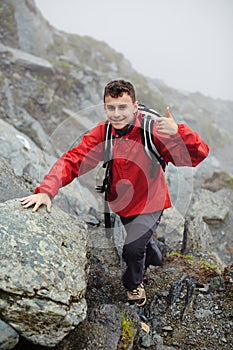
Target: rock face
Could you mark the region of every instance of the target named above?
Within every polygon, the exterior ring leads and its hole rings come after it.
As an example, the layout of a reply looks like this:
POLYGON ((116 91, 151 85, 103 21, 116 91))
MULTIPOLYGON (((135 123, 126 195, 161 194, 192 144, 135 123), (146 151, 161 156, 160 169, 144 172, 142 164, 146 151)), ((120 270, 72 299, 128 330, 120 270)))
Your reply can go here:
POLYGON ((217 193, 214 193, 205 189, 201 189, 197 191, 193 197, 193 200, 189 210, 189 215, 193 218, 200 216, 206 223, 213 224, 225 221, 230 211, 229 207, 229 203, 227 203, 227 199, 223 200, 219 197, 217 193))
MULTIPOLYGON (((16 175, 22 176, 26 173, 33 179, 37 179, 46 172, 49 168, 48 162, 43 159, 43 154, 33 141, 29 140, 31 139, 19 132, 12 126, 0 119, 1 142, 0 156, 4 157, 9 160, 10 163, 13 168, 16 175)), ((55 161, 57 158, 49 158, 45 155, 46 160, 55 161)))
POLYGON ((48 74, 53 73, 53 68, 52 64, 48 61, 39 57, 35 56, 32 55, 20 50, 7 47, 1 44, 0 45, 0 54, 8 55, 9 59, 8 64, 12 63, 19 66, 26 67, 31 70, 48 74))
POLYGON ((23 209, 17 199, 0 204, 1 259, 0 280, 1 289, 0 294, 0 311, 4 320, 26 338, 34 343, 49 346, 54 346, 60 341, 77 325, 86 317, 86 303, 85 299, 86 283, 86 239, 85 224, 74 219, 55 207, 49 215, 44 208, 33 214, 28 210, 23 209))
POLYGON ((22 197, 28 195, 32 189, 31 187, 30 189, 30 184, 25 181, 22 177, 16 176, 13 170, 10 165, 5 158, 4 158, 0 156, 0 202, 4 202, 10 199, 12 199, 18 197, 22 197))
MULTIPOLYGON (((0 184, 0 202, 12 198, 23 196, 32 192, 48 171, 50 167, 56 160, 56 158, 43 151, 28 137, 22 133, 17 131, 13 126, 0 119, 1 144, 0 151, 0 171, 1 175, 0 184)), ((82 214, 88 211, 91 205, 96 207, 97 205, 96 199, 90 191, 79 183, 74 182, 61 190, 55 201, 57 205, 67 212, 73 214, 82 214)))

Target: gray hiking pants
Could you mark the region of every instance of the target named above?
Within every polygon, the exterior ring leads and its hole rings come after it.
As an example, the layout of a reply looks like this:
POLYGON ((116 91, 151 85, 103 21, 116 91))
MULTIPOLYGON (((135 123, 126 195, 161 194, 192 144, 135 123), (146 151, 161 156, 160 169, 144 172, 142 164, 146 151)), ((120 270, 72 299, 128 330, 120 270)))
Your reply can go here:
POLYGON ((127 266, 122 278, 122 282, 126 289, 131 290, 137 288, 142 281, 145 269, 151 265, 157 266, 162 264, 163 257, 157 245, 153 239, 152 236, 156 229, 160 221, 162 210, 157 212, 148 214, 142 214, 137 216, 125 217, 120 217, 126 231, 127 235, 124 243, 122 256, 127 266))

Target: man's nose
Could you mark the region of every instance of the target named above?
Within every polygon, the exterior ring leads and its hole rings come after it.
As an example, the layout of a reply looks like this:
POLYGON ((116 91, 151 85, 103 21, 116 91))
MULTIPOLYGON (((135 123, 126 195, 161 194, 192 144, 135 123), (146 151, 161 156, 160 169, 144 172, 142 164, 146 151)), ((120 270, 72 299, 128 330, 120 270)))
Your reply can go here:
POLYGON ((114 112, 114 116, 119 116, 119 111, 118 107, 115 107, 114 112))

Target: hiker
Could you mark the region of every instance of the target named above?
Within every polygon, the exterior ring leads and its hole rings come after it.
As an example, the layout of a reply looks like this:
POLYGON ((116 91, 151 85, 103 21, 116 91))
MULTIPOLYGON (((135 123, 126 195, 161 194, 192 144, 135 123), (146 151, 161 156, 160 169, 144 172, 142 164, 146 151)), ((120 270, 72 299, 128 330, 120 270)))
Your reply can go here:
MULTIPOLYGON (((139 105, 135 95, 135 89, 130 82, 123 80, 114 80, 107 84, 104 91, 104 108, 107 118, 101 122, 86 134, 78 145, 65 153, 58 159, 49 172, 44 178, 39 187, 35 189, 34 194, 20 199, 24 209, 33 206, 33 213, 44 203, 50 213, 52 200, 58 192, 59 188, 68 184, 74 179, 94 168, 98 163, 106 158, 106 126, 111 125, 111 134, 112 152, 111 159, 108 163, 107 186, 106 197, 112 212, 118 214, 126 230, 126 237, 123 248, 123 258, 126 264, 126 268, 121 280, 127 291, 127 298, 130 303, 135 303, 139 306, 143 306, 146 301, 146 295, 143 280, 145 270, 151 265, 158 266, 162 264, 163 256, 152 237, 158 225, 164 209, 171 207, 171 202, 165 177, 164 170, 159 161, 155 162, 146 153, 141 134, 141 129, 143 114, 139 109, 139 105)), ((152 141, 157 151, 164 163, 172 163, 176 166, 196 166, 207 157, 209 150, 208 145, 201 139, 199 135, 184 124, 177 124, 167 106, 166 116, 154 119, 152 131, 152 141)))

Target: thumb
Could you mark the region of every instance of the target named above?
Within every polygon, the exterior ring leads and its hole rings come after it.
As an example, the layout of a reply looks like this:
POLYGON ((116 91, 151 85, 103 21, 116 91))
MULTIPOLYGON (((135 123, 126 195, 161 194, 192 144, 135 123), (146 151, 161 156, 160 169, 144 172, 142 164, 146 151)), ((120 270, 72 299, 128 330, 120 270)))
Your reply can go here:
POLYGON ((51 200, 49 200, 46 205, 46 207, 49 214, 51 211, 52 204, 51 200))
POLYGON ((174 119, 170 111, 170 107, 168 106, 167 105, 166 112, 166 117, 169 118, 174 119))

